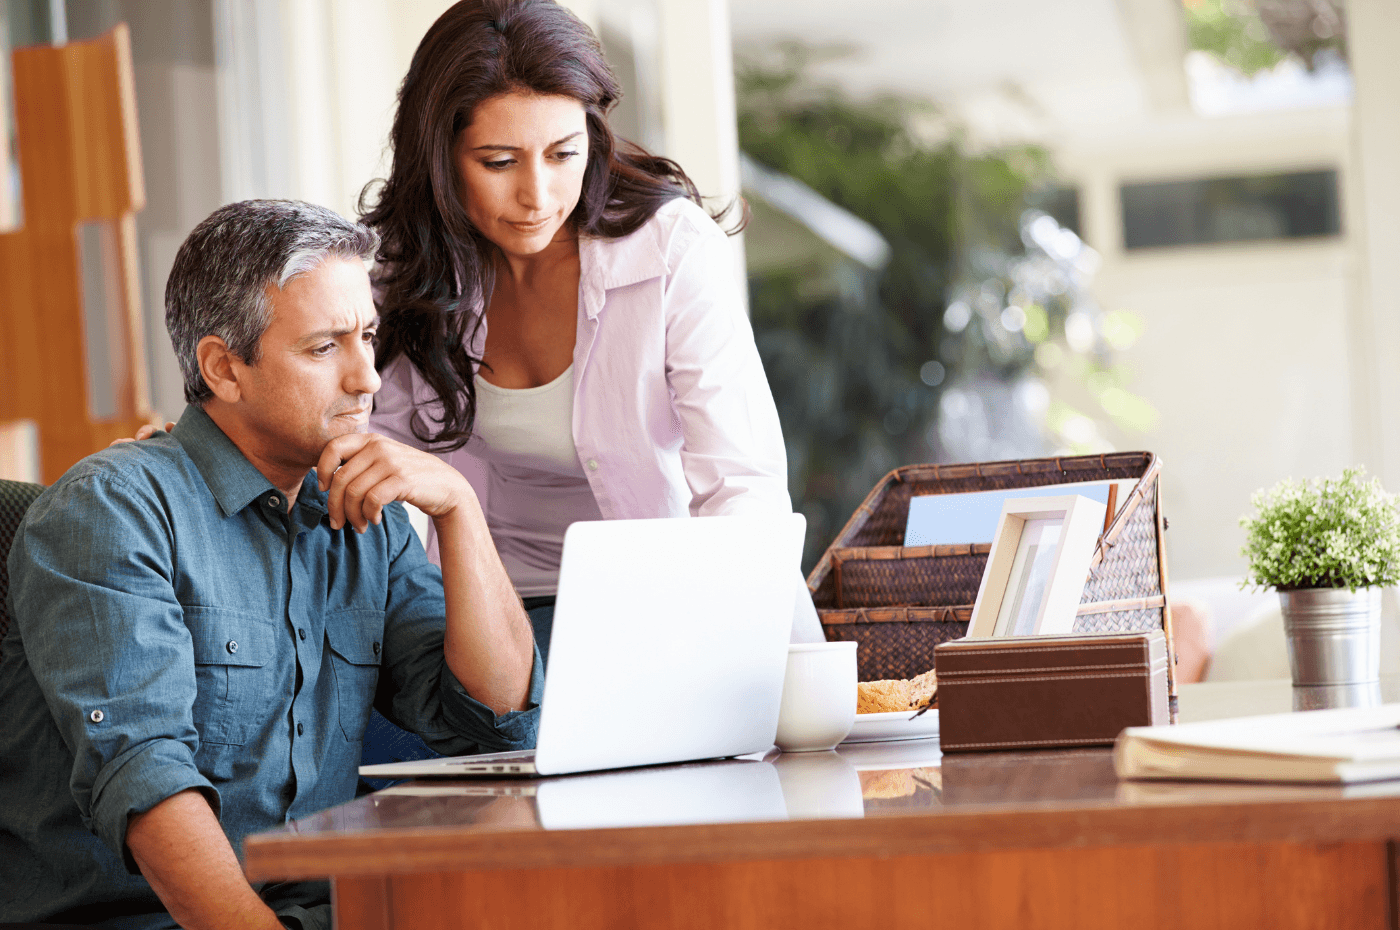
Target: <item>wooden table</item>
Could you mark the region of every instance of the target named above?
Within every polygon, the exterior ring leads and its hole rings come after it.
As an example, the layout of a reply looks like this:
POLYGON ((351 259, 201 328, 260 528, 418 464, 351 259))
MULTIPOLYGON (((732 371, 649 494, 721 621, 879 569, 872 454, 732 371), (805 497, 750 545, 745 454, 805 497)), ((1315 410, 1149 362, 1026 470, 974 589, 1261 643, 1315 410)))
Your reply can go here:
MULTIPOLYGON (((341 930, 467 928, 894 928, 943 926, 961 928, 1348 928, 1396 926, 1400 782, 1347 788, 1117 782, 1106 750, 940 756, 932 740, 843 748, 840 754, 771 754, 760 761, 733 761, 521 782, 412 784, 381 792, 247 840, 245 869, 252 880, 331 877, 341 930)), ((1291 696, 1286 682, 1182 688, 1182 719, 1288 710, 1291 696)))

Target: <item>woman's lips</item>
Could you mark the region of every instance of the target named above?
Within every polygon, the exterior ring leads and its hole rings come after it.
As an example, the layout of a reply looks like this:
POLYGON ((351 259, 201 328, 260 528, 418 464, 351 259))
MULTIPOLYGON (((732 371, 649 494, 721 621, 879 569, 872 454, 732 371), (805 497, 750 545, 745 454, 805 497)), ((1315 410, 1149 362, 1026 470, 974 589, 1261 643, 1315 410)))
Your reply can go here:
POLYGON ((523 233, 530 233, 542 230, 549 222, 549 218, 547 217, 536 222, 530 222, 504 221, 507 225, 523 233))

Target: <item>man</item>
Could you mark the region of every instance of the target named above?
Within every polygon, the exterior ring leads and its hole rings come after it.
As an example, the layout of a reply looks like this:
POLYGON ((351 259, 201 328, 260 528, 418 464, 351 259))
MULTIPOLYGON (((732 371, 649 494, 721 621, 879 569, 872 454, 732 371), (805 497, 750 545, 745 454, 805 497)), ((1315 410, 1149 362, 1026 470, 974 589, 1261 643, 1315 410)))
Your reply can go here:
POLYGON ((236 857, 246 835, 353 798, 361 741, 371 704, 443 753, 533 747, 543 673, 527 619, 496 554, 477 500, 462 475, 433 456, 365 432, 377 377, 373 344, 377 317, 364 264, 378 246, 373 233, 324 209, 294 202, 252 201, 223 207, 195 229, 178 254, 167 285, 167 325, 183 371, 188 408, 171 433, 111 448, 81 461, 33 504, 10 553, 12 626, 0 668, 0 866, 0 921, 100 922, 122 928, 330 926, 324 884, 249 887, 236 857), (435 520, 443 569, 430 565, 399 501, 411 502, 435 520))

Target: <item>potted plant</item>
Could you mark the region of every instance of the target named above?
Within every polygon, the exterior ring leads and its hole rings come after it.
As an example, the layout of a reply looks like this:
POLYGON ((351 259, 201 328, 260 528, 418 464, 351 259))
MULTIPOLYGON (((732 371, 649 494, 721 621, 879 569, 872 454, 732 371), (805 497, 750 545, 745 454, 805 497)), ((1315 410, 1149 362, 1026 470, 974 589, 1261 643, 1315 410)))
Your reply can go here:
POLYGON ((1274 588, 1280 594, 1294 686, 1372 683, 1379 679, 1380 590, 1400 582, 1400 517, 1394 495, 1386 492, 1377 480, 1365 481, 1363 469, 1346 469, 1340 478, 1297 482, 1287 480, 1252 497, 1254 513, 1241 519, 1248 538, 1242 552, 1250 562, 1245 584, 1274 588))

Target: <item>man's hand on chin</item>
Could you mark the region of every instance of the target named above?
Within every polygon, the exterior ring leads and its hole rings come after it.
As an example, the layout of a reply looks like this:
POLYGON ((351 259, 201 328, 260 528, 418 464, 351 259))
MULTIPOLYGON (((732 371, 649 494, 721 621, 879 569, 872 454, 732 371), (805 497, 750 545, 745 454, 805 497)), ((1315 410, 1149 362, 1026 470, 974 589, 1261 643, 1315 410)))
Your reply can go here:
POLYGON ((327 444, 318 462, 316 470, 320 489, 328 492, 328 510, 332 528, 339 529, 347 524, 363 533, 370 523, 380 524, 384 507, 395 500, 411 503, 436 521, 452 516, 463 502, 475 500, 475 494, 461 473, 434 456, 373 433, 352 433, 338 437, 327 444))
POLYGON ((335 530, 349 524, 362 533, 370 522, 379 524, 384 506, 396 500, 411 503, 432 517, 437 530, 446 608, 444 655, 454 675, 472 696, 499 714, 524 708, 530 687, 534 651, 532 629, 494 546, 476 494, 461 473, 434 456, 375 434, 356 433, 338 437, 326 445, 316 468, 321 488, 327 490, 330 525, 335 530))

